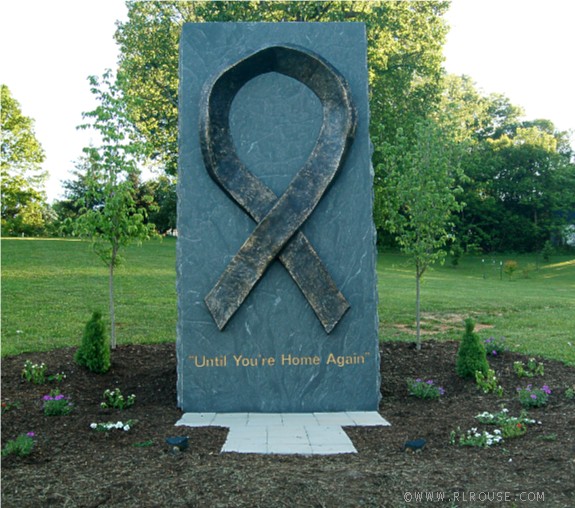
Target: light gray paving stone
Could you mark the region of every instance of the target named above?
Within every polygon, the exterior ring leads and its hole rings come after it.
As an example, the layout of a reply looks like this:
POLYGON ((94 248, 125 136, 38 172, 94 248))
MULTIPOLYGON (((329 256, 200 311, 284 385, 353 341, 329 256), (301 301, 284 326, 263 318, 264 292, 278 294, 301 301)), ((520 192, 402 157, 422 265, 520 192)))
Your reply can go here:
POLYGON ((217 426, 225 426, 229 427, 234 426, 243 426, 247 425, 248 417, 248 413, 217 413, 213 421, 212 420, 212 425, 217 426))
POLYGON ((179 421, 174 425, 179 426, 197 427, 210 426, 216 415, 216 413, 184 413, 179 421))
POLYGON ((283 425, 282 415, 278 413, 248 413, 247 426, 258 426, 283 425))
POLYGON ((347 415, 354 421, 354 426, 390 426, 391 424, 386 420, 377 412, 347 412, 347 415))
POLYGON ((299 425, 318 424, 317 420, 313 413, 282 413, 282 420, 284 425, 299 425))
POLYGON ((287 454, 310 455, 326 455, 350 453, 358 453, 342 426, 386 426, 391 425, 376 412, 334 412, 332 413, 186 413, 175 425, 192 427, 205 426, 229 427, 229 432, 221 453, 287 454))
POLYGON ((329 413, 314 413, 314 415, 320 425, 332 425, 354 426, 355 424, 351 417, 347 413, 343 412, 335 412, 329 413))

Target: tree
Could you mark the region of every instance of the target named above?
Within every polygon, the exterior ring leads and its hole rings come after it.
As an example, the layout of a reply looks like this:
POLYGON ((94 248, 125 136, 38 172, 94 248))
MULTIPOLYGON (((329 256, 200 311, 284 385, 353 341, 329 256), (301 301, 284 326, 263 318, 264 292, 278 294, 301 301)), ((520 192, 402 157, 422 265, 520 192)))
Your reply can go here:
POLYGON ((572 153, 567 133, 556 131, 552 121, 546 120, 521 121, 522 110, 500 94, 482 95, 468 77, 447 75, 444 79, 444 88, 435 117, 450 138, 460 145, 461 165, 468 179, 462 183, 463 191, 458 197, 468 205, 455 219, 458 242, 469 250, 500 251, 504 250, 539 251, 547 240, 558 237, 569 211, 575 208, 573 196, 575 192, 572 153))
POLYGON ((84 149, 87 158, 89 171, 85 174, 87 190, 84 196, 79 200, 82 206, 76 225, 76 230, 80 236, 91 238, 95 252, 109 269, 109 303, 111 324, 110 345, 112 349, 116 348, 114 295, 114 270, 120 260, 121 249, 131 243, 150 238, 154 232, 153 224, 145 224, 145 209, 136 207, 134 186, 132 176, 138 172, 137 161, 140 147, 130 139, 130 128, 125 119, 125 103, 117 86, 117 82, 113 82, 111 72, 107 71, 101 80, 95 77, 90 78, 92 90, 100 104, 95 110, 83 115, 91 122, 80 127, 84 128, 93 127, 100 135, 103 143, 98 147, 89 147, 84 149))
POLYGON ((417 349, 421 349, 420 318, 420 286, 421 280, 428 267, 436 262, 443 262, 445 255, 443 248, 451 236, 450 230, 452 213, 461 210, 463 205, 457 201, 456 194, 458 190, 457 179, 461 176, 458 165, 456 152, 452 144, 445 141, 446 137, 438 125, 431 120, 424 120, 415 125, 415 139, 413 143, 399 131, 394 144, 384 143, 381 149, 385 151, 386 168, 387 180, 386 193, 382 195, 383 201, 380 206, 385 210, 385 224, 387 229, 394 234, 401 249, 414 262, 416 285, 416 335, 417 349))
POLYGON ((149 211, 149 221, 155 225, 158 233, 164 235, 176 229, 177 213, 177 206, 176 183, 175 178, 166 175, 162 175, 156 179, 145 182, 140 188, 141 195, 148 195, 153 196, 154 205, 153 209, 149 211))
POLYGON ((7 86, 3 84, 0 86, 1 100, 1 122, 2 134, 0 167, 1 185, 1 209, 2 227, 4 234, 15 235, 22 233, 29 234, 37 234, 43 231, 46 219, 49 213, 49 208, 45 202, 44 185, 48 174, 42 170, 41 165, 45 157, 44 152, 34 133, 34 121, 30 118, 23 115, 20 104, 12 96, 7 86))
POLYGON ((464 166, 469 179, 463 184, 464 190, 463 198, 467 205, 457 222, 458 233, 464 243, 477 246, 486 251, 539 251, 547 241, 559 236, 569 212, 575 209, 575 166, 571 160, 571 152, 565 144, 565 133, 555 132, 550 121, 520 122, 497 138, 488 138, 477 143, 464 155, 464 166))
POLYGON ((182 24, 186 22, 229 21, 348 21, 365 22, 367 27, 371 117, 373 142, 378 144, 381 139, 391 140, 398 126, 404 126, 404 135, 411 135, 415 119, 421 117, 439 94, 441 73, 442 47, 448 27, 441 17, 450 3, 442 1, 424 2, 351 1, 309 2, 291 1, 211 2, 177 1, 150 2, 128 1, 128 21, 119 24, 115 37, 120 47, 119 71, 123 78, 120 85, 125 95, 128 117, 141 139, 146 142, 149 157, 162 162, 167 174, 175 175, 177 170, 178 80, 178 42, 182 24))
POLYGON ((57 212, 59 227, 59 233, 65 236, 73 235, 75 231, 75 227, 74 223, 85 209, 97 209, 105 204, 101 195, 95 195, 91 190, 91 186, 97 177, 94 173, 96 166, 95 161, 90 159, 90 152, 84 154, 75 162, 76 169, 72 172, 73 178, 62 182, 62 186, 64 191, 64 199, 57 201, 53 204, 53 209, 57 212))

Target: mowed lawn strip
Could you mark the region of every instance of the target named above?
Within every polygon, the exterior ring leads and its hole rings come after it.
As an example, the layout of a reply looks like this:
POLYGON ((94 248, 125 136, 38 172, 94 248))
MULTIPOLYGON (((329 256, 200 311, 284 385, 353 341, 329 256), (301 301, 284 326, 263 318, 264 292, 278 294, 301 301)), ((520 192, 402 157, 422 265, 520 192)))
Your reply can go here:
MULTIPOLYGON (((79 344, 84 326, 94 310, 100 310, 108 316, 108 269, 93 252, 88 242, 57 239, 51 240, 2 239, 2 356, 31 351, 40 351, 79 344)), ((174 341, 176 331, 175 240, 168 238, 161 241, 152 241, 139 246, 130 246, 124 252, 124 260, 116 271, 116 312, 118 344, 135 343, 154 343, 174 341)))
MULTIPOLYGON (((423 329, 426 338, 459 339, 463 330, 463 319, 472 316, 482 337, 505 337, 510 349, 527 354, 557 359, 575 366, 575 257, 555 255, 547 262, 534 256, 509 254, 493 256, 464 256, 454 268, 447 259, 445 266, 436 266, 423 276, 422 295, 423 329), (500 269, 510 259, 517 261, 518 268, 511 278, 500 269)), ((83 328, 92 311, 98 309, 108 315, 108 270, 92 251, 89 242, 63 239, 2 239, 2 355, 11 355, 29 351, 40 351, 79 344, 83 328)), ((177 312, 176 304, 175 239, 168 238, 126 248, 123 261, 116 271, 116 311, 118 344, 171 342, 175 340, 177 312)), ((413 340, 415 316, 415 276, 413 268, 405 257, 395 252, 384 252, 379 255, 377 269, 378 275, 380 334, 382 340, 413 340)))
MULTIPOLYGON (((464 256, 455 268, 448 261, 442 266, 435 266, 424 275, 421 294, 422 328, 425 337, 441 339, 460 339, 463 329, 463 319, 473 317, 477 324, 476 330, 482 338, 504 337, 510 349, 526 354, 551 358, 575 365, 575 257, 554 255, 547 263, 535 256, 506 254, 494 256, 464 256), (510 277, 501 269, 507 260, 517 260, 518 270, 510 277)), ((385 340, 413 340, 415 331, 415 271, 404 256, 384 252, 379 254, 378 271, 380 334, 385 340)))

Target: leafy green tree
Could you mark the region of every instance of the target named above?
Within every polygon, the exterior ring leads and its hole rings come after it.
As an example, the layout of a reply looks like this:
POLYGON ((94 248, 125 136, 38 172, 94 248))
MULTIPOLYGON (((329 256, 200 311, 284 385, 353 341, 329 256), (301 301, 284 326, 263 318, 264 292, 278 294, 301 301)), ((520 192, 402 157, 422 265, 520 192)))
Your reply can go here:
POLYGON ((89 147, 84 149, 89 163, 89 172, 85 174, 87 192, 78 201, 83 205, 75 224, 77 233, 81 236, 91 238, 95 252, 109 268, 109 297, 111 328, 110 346, 114 350, 116 346, 114 296, 114 270, 120 261, 120 253, 122 248, 133 242, 140 242, 151 237, 154 233, 154 226, 145 222, 146 209, 136 206, 133 175, 138 173, 137 162, 139 151, 137 144, 131 141, 129 124, 125 121, 125 104, 116 83, 112 78, 111 72, 107 71, 100 80, 94 76, 90 78, 92 90, 100 104, 94 111, 83 114, 90 122, 82 127, 95 129, 100 135, 102 142, 99 147, 89 147))
POLYGON ((72 172, 73 178, 63 181, 62 185, 64 192, 64 199, 57 201, 52 205, 57 214, 60 233, 65 236, 69 236, 75 233, 74 223, 81 214, 82 210, 89 209, 99 209, 104 203, 102 196, 95 195, 90 191, 94 181, 98 177, 93 173, 97 166, 96 161, 90 159, 90 150, 81 156, 76 162, 76 169, 72 172))
POLYGON ((0 87, 1 98, 1 127, 2 133, 0 166, 1 188, 1 208, 2 228, 4 234, 15 235, 22 233, 29 234, 38 234, 43 232, 46 221, 49 217, 50 211, 45 202, 46 198, 44 189, 47 173, 41 169, 41 165, 45 157, 44 152, 34 133, 34 121, 30 118, 23 115, 18 101, 13 98, 8 87, 2 83, 0 87))
POLYGON ((572 153, 567 133, 557 132, 552 122, 548 120, 521 121, 523 111, 501 94, 482 95, 470 78, 448 75, 444 77, 444 88, 435 116, 450 139, 460 144, 461 166, 468 178, 462 184, 463 191, 458 198, 468 205, 454 218, 456 235, 461 245, 471 250, 478 248, 485 251, 536 251, 541 249, 545 241, 558 236, 568 212, 575 208, 573 199, 575 172, 571 161, 572 153))
POLYGON ((488 138, 477 143, 464 155, 464 166, 469 179, 463 185, 466 208, 458 218, 457 229, 464 243, 478 245, 483 251, 539 251, 546 241, 559 236, 569 212, 575 209, 575 166, 571 160, 571 152, 565 143, 565 135, 554 131, 549 121, 521 123, 498 138, 488 138))
POLYGON ((304 21, 348 21, 365 22, 367 27, 372 135, 376 144, 382 139, 391 140, 398 126, 404 126, 404 135, 411 135, 413 122, 424 113, 439 94, 441 73, 442 47, 448 28, 441 16, 446 12, 449 2, 438 1, 428 2, 347 1, 311 2, 289 1, 211 2, 177 1, 150 2, 128 1, 128 20, 118 25, 116 39, 120 47, 119 73, 123 78, 120 85, 125 95, 128 118, 146 145, 148 155, 163 165, 167 174, 175 175, 177 170, 178 63, 178 43, 182 24, 186 22, 231 21, 269 21, 273 22, 304 21))
POLYGON ((458 165, 458 156, 453 144, 445 141, 446 137, 438 125, 431 120, 418 122, 415 128, 415 140, 411 141, 398 131, 395 144, 384 143, 381 149, 385 151, 387 185, 381 206, 385 211, 385 224, 387 229, 394 234, 401 249, 412 260, 415 267, 416 291, 416 320, 417 348, 421 349, 420 318, 420 290, 421 280, 428 267, 436 262, 443 262, 446 254, 443 248, 451 236, 450 226, 453 212, 460 211, 463 205, 457 201, 456 194, 459 189, 457 183, 460 173, 458 165))
POLYGON ((140 193, 152 196, 155 207, 149 211, 149 221, 155 225, 158 233, 163 235, 176 229, 177 215, 177 206, 176 183, 175 178, 165 174, 155 179, 144 183, 140 188, 140 193))

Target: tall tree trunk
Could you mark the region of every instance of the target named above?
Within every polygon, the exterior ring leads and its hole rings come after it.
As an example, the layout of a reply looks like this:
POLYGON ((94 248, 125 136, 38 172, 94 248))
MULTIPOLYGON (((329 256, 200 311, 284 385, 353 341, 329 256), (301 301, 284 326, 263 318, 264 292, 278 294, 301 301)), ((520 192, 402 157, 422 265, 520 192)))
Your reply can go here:
POLYGON ((111 349, 114 350, 116 349, 115 316, 114 297, 114 268, 116 263, 117 251, 116 246, 113 246, 112 254, 109 269, 109 307, 111 324, 110 345, 111 349))
POLYGON ((420 285, 421 275, 419 268, 417 268, 416 279, 416 349, 419 350, 421 349, 421 332, 420 311, 420 285))

